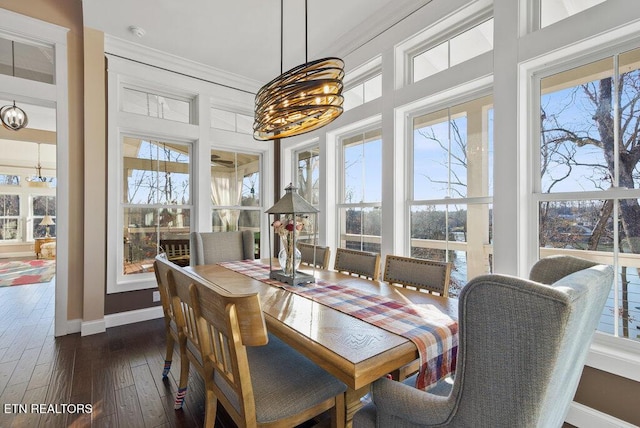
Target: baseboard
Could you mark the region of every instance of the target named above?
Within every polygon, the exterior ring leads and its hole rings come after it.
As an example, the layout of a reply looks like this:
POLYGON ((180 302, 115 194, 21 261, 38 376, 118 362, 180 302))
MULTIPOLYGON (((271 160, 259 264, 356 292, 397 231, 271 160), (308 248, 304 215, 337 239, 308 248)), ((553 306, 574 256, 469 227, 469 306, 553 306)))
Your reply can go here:
POLYGON ((36 255, 32 249, 31 251, 19 252, 5 252, 0 255, 0 259, 9 258, 22 258, 31 257, 35 259, 36 255))
POLYGON ((569 411, 565 419, 567 423, 580 428, 637 428, 637 426, 624 421, 576 402, 572 402, 570 406, 569 411))
POLYGON ((106 331, 105 322, 103 318, 98 320, 89 321, 85 322, 82 322, 81 327, 81 336, 93 335, 94 334, 102 333, 106 331))
POLYGON ((106 315, 104 318, 106 328, 135 323, 165 317, 161 306, 155 306, 153 307, 106 315))
POLYGON ((67 330, 66 334, 80 333, 81 332, 82 320, 80 319, 76 319, 72 320, 67 320, 67 330))

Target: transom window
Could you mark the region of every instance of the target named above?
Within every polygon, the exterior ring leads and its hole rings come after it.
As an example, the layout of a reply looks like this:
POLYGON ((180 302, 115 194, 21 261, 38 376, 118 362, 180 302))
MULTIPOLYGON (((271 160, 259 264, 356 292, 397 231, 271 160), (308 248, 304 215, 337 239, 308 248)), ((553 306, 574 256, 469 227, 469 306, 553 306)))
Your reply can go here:
POLYGON ((42 44, 31 43, 19 40, 13 40, 0 35, 0 74, 2 74, 45 83, 53 84, 55 79, 54 52, 53 46, 42 44))
POLYGON ((220 109, 216 108, 210 108, 211 116, 211 127, 217 129, 226 130, 246 134, 253 134, 253 117, 251 116, 220 109))
POLYGON ((180 97, 155 93, 148 91, 134 88, 124 87, 122 90, 122 110, 125 112, 138 114, 151 117, 175 121, 185 123, 192 123, 191 110, 191 101, 180 97))
POLYGON ((416 82, 425 78, 454 66, 493 49, 493 17, 482 23, 442 42, 434 46, 429 46, 427 50, 421 50, 411 56, 411 81, 416 82))

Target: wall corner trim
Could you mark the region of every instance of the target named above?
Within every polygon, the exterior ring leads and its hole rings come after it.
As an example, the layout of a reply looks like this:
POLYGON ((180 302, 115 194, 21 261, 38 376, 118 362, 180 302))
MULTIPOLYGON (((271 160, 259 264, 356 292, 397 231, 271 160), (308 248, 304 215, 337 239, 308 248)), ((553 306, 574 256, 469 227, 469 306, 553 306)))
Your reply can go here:
POLYGON ((80 319, 75 319, 73 320, 67 320, 66 334, 80 333, 81 331, 82 320, 80 319))

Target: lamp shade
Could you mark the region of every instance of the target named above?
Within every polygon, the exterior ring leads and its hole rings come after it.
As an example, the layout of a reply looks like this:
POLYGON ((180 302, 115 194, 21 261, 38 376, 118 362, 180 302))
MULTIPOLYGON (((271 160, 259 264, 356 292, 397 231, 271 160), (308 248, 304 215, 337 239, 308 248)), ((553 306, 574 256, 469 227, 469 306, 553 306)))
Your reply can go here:
POLYGON ((317 213, 320 211, 303 198, 296 192, 293 191, 298 189, 291 184, 285 188, 285 195, 273 206, 265 212, 269 214, 294 214, 313 213, 317 213))
POLYGON ((39 224, 41 226, 48 226, 55 225, 55 224, 52 217, 48 215, 45 215, 42 220, 39 224))

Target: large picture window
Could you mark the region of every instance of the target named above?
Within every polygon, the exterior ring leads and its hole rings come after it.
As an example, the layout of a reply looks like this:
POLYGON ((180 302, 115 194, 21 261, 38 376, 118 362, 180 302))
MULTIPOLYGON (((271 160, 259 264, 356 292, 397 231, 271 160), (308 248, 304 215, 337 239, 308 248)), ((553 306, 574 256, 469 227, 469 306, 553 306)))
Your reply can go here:
POLYGON ((555 254, 570 254, 613 265, 618 273, 599 325, 599 330, 619 336, 639 339, 639 332, 636 326, 640 317, 640 201, 640 122, 637 112, 640 107, 640 49, 635 49, 545 77, 540 80, 540 171, 537 193, 540 257, 555 254))
POLYGON ((492 97, 488 96, 415 117, 413 121, 413 163, 411 180, 412 184, 410 210, 411 257, 453 262, 453 267, 450 294, 457 295, 470 278, 492 271, 491 248, 492 223, 491 219, 493 186, 492 176, 493 162, 493 120, 492 97))
POLYGON ((122 144, 122 157, 124 184, 122 196, 123 252, 123 275, 134 275, 152 270, 153 260, 160 250, 159 241, 165 239, 189 239, 191 210, 192 206, 190 192, 190 145, 172 142, 132 137, 124 137, 122 144))
POLYGON ((20 231, 19 227, 20 221, 20 199, 19 195, 13 194, 0 194, 0 241, 12 241, 20 239, 20 231))

